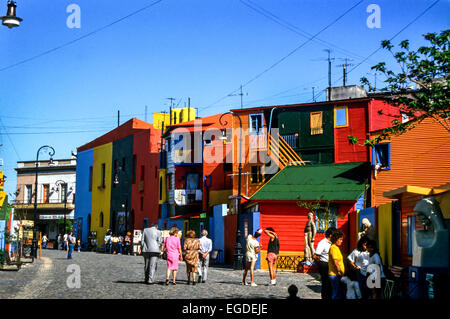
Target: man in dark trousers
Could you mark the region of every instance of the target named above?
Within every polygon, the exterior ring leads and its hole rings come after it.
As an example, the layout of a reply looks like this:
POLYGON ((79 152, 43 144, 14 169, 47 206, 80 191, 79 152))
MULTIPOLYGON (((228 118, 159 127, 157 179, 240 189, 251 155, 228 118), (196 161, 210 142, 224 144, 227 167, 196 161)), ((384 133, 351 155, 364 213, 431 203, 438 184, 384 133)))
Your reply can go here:
POLYGON ((325 233, 325 238, 320 241, 315 251, 313 258, 318 264, 319 271, 322 283, 322 288, 321 293, 322 299, 331 299, 331 284, 329 280, 328 271, 328 254, 330 249, 331 243, 331 236, 337 229, 333 227, 329 227, 325 233))
POLYGON ((142 234, 141 244, 141 248, 142 254, 144 258, 145 270, 145 284, 153 284, 155 280, 155 275, 157 268, 157 262, 160 255, 160 247, 162 243, 162 233, 158 229, 157 224, 152 224, 149 228, 145 228, 142 234))

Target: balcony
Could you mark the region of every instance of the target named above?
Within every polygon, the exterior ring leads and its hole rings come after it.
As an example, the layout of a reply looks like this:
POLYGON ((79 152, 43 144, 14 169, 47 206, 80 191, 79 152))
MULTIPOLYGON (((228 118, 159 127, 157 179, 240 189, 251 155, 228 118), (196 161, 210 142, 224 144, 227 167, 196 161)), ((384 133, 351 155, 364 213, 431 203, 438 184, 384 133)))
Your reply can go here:
POLYGON ((191 204, 198 203, 202 201, 202 190, 200 189, 187 190, 185 189, 176 189, 172 191, 174 195, 173 198, 174 198, 174 202, 179 206, 183 206, 191 204))
MULTIPOLYGON (((64 201, 58 200, 48 200, 46 201, 38 200, 37 207, 38 210, 64 210, 65 207, 67 211, 68 210, 73 210, 75 207, 74 203, 70 202, 64 203, 64 201)), ((30 201, 17 201, 13 202, 13 206, 15 209, 28 210, 33 210, 34 208, 34 199, 30 201)))

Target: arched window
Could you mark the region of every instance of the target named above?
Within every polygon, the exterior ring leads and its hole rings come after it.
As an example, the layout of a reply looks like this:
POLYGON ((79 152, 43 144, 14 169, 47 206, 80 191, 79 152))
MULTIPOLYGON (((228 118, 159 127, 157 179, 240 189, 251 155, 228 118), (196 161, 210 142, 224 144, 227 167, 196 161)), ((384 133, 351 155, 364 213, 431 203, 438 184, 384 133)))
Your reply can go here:
POLYGON ((104 220, 103 212, 101 212, 99 218, 99 227, 103 227, 103 218, 104 220))

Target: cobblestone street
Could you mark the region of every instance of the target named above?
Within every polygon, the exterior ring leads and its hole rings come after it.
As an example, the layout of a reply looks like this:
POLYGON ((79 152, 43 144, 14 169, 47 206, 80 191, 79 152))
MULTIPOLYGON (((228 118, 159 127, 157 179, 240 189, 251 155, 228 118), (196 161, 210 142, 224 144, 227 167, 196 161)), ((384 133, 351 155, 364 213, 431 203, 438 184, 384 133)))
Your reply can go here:
POLYGON ((100 299, 104 298, 125 299, 143 298, 148 299, 195 299, 218 298, 224 299, 237 298, 272 298, 279 299, 288 297, 287 287, 294 283, 299 289, 298 296, 304 299, 320 299, 320 283, 312 275, 290 272, 278 272, 276 286, 268 286, 269 278, 267 270, 255 271, 255 281, 259 287, 241 286, 242 271, 235 271, 229 268, 210 266, 208 276, 208 282, 194 286, 186 284, 185 262, 180 262, 176 285, 165 286, 166 261, 159 259, 156 281, 155 285, 145 285, 143 275, 144 261, 142 256, 109 255, 91 252, 73 252, 73 260, 67 260, 67 253, 62 251, 48 250, 42 250, 42 259, 37 259, 33 264, 25 264, 20 271, 0 271, 0 298, 51 298, 100 299), (74 264, 80 267, 81 288, 68 288, 67 281, 73 273, 68 271, 68 266, 74 264))

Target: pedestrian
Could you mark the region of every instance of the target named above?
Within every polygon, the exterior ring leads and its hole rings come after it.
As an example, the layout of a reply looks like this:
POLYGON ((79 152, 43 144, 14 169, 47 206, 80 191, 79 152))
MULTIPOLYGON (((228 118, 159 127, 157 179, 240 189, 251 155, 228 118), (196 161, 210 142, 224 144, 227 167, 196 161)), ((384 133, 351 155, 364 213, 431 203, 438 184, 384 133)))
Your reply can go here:
POLYGON ((286 299, 293 300, 300 300, 300 297, 297 296, 298 290, 297 286, 292 284, 288 288, 289 297, 286 299))
POLYGON ((264 233, 270 237, 268 245, 267 254, 267 259, 269 271, 270 279, 270 284, 268 285, 276 285, 277 255, 278 257, 279 251, 279 241, 278 236, 274 229, 271 227, 269 227, 264 230, 264 233))
POLYGON ((118 237, 119 254, 120 255, 122 254, 123 250, 123 237, 120 233, 118 237))
POLYGON ((47 243, 48 239, 45 233, 42 238, 42 248, 45 249, 47 248, 47 243))
POLYGON ((337 230, 335 227, 329 227, 325 233, 325 238, 320 241, 317 246, 313 258, 317 262, 322 284, 321 295, 322 299, 328 300, 331 299, 331 284, 329 278, 328 271, 329 269, 328 264, 329 256, 329 252, 331 244, 331 237, 333 233, 337 230))
POLYGON ((81 251, 81 241, 78 237, 77 242, 78 253, 79 252, 81 251))
POLYGON ((169 280, 170 274, 173 270, 173 279, 172 283, 176 286, 176 277, 178 269, 178 260, 183 261, 180 238, 178 236, 179 229, 175 226, 170 229, 169 234, 170 236, 165 239, 163 248, 166 252, 167 258, 167 263, 166 280, 165 284, 169 286, 169 280))
POLYGON ((73 232, 69 232, 69 234, 67 234, 67 242, 68 252, 67 259, 72 259, 72 256, 73 246, 75 243, 75 238, 72 233, 73 232))
POLYGON ((196 233, 192 230, 186 231, 186 238, 182 249, 186 252, 184 259, 186 264, 187 282, 188 286, 190 283, 190 276, 192 272, 193 285, 197 284, 196 283, 196 276, 199 260, 199 256, 198 252, 201 248, 200 241, 198 238, 195 238, 196 233))
POLYGON ((54 248, 58 250, 60 249, 61 234, 58 234, 56 237, 54 248))
POLYGON ((205 228, 201 233, 202 237, 200 239, 199 261, 198 268, 198 283, 203 282, 201 283, 205 283, 207 279, 208 270, 210 257, 210 253, 212 250, 212 240, 208 238, 207 239, 208 233, 208 232, 205 228))
POLYGON ((367 250, 367 245, 368 239, 366 236, 362 236, 360 240, 358 240, 357 246, 351 253, 347 258, 352 266, 355 273, 355 280, 359 283, 359 287, 361 291, 363 299, 367 299, 369 293, 366 282, 367 280, 367 267, 369 263, 369 253, 367 250))
POLYGON ((349 274, 348 275, 341 278, 341 282, 346 285, 346 299, 361 299, 362 297, 360 286, 355 276, 356 272, 349 272, 349 274))
POLYGON ((255 232, 253 237, 250 233, 247 238, 246 249, 246 255, 245 253, 246 260, 246 264, 243 275, 242 285, 250 285, 246 281, 247 272, 250 270, 251 278, 251 286, 258 286, 254 281, 254 269, 258 256, 259 251, 262 249, 262 245, 256 239, 261 236, 262 230, 260 229, 255 232))
POLYGON ((340 230, 336 230, 331 237, 331 244, 329 252, 329 259, 328 263, 329 269, 328 274, 330 279, 331 285, 331 297, 334 301, 334 299, 343 299, 343 289, 341 279, 345 274, 345 268, 342 254, 340 248, 343 242, 344 235, 340 230))
POLYGON ((160 247, 162 243, 162 233, 158 229, 158 224, 153 224, 149 227, 144 229, 142 236, 141 244, 141 248, 142 254, 144 258, 144 280, 146 284, 153 284, 155 281, 155 276, 157 269, 157 265, 158 259, 160 255, 160 247))
POLYGON ((385 275, 383 271, 383 264, 377 248, 377 244, 375 240, 368 240, 367 245, 367 249, 369 253, 369 264, 367 268, 368 275, 372 275, 379 280, 380 285, 378 286, 375 284, 371 292, 371 299, 383 299, 382 289, 385 285, 385 275), (378 273, 375 274, 376 270, 378 273))
POLYGON ((111 234, 108 230, 104 238, 105 246, 105 253, 111 253, 111 234))
POLYGON ((63 247, 64 250, 68 251, 68 235, 66 232, 63 237, 64 242, 63 243, 64 246, 63 247))
POLYGON ((124 240, 124 254, 128 255, 130 251, 131 241, 131 232, 127 232, 127 233, 124 240))

